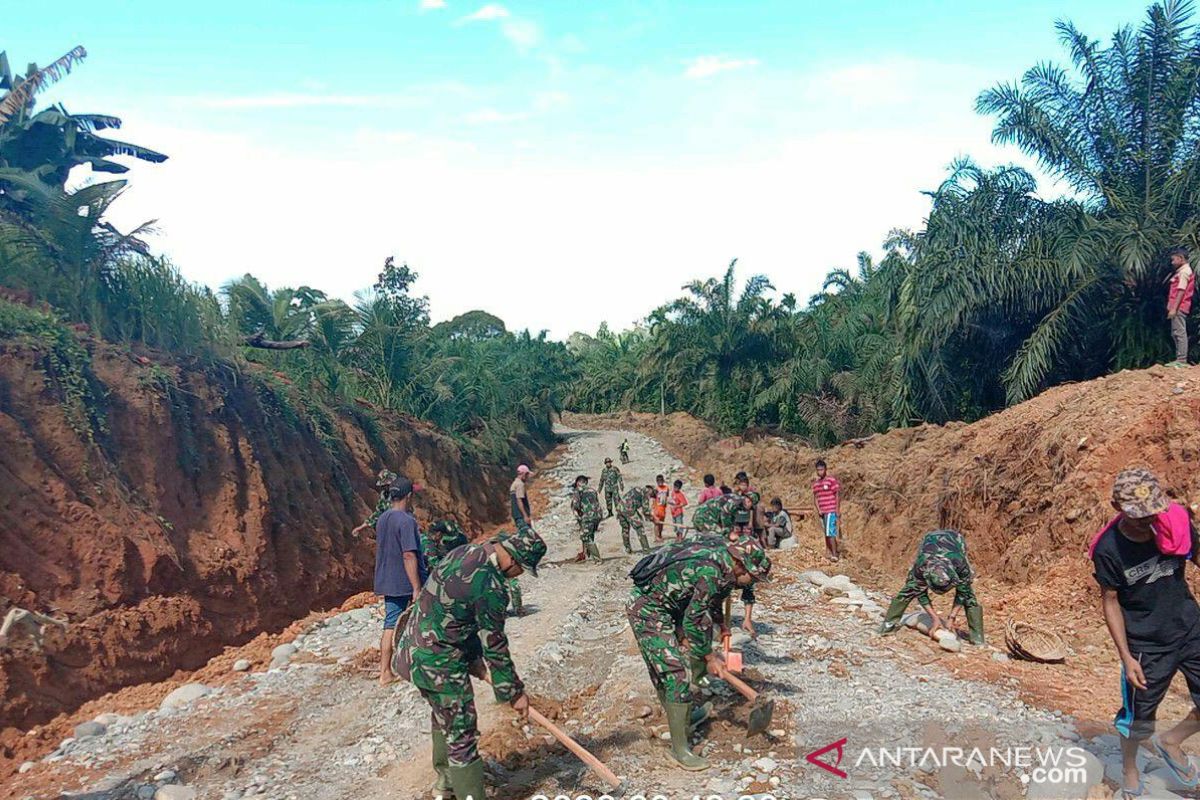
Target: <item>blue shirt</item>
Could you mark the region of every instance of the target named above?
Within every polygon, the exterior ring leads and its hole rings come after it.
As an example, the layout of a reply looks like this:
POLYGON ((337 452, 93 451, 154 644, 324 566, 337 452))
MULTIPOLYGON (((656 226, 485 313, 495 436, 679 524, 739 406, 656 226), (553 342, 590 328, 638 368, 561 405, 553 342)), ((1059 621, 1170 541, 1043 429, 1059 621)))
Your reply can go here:
POLYGON ((381 515, 376 524, 376 562, 374 580, 374 593, 385 596, 410 596, 415 593, 404 567, 404 552, 412 552, 416 554, 418 561, 418 575, 423 582, 427 576, 427 569, 421 549, 418 525, 412 514, 404 510, 390 509, 381 515))

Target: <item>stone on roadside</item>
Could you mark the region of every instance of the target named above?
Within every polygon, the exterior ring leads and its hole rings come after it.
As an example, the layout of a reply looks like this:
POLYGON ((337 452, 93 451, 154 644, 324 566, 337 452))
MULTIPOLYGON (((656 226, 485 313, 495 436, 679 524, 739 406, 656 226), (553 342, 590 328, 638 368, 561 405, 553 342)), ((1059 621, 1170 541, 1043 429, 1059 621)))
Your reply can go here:
POLYGON ((127 718, 119 714, 111 712, 105 712, 95 717, 94 721, 106 727, 110 727, 115 724, 127 718))
POLYGON ((806 581, 811 584, 816 586, 821 587, 828 583, 830 579, 828 575, 819 570, 808 570, 799 575, 800 581, 806 581))
POLYGON ((90 721, 78 724, 74 728, 74 738, 81 739, 105 735, 108 726, 95 721, 90 721))
POLYGON ((764 773, 769 773, 775 770, 779 766, 775 760, 768 757, 762 757, 753 763, 754 767, 764 773))
POLYGON ((177 773, 172 770, 163 770, 156 774, 153 779, 159 783, 167 783, 175 781, 177 777, 177 773))
POLYGON ((22 763, 18 769, 18 774, 24 774, 30 771, 35 766, 34 762, 27 761, 22 763))
POLYGON ((167 695, 160 704, 160 710, 172 709, 195 701, 211 693, 210 687, 200 683, 190 683, 179 687, 167 695))
POLYGON ((783 551, 795 549, 799 546, 795 536, 791 536, 780 541, 778 545, 779 550, 783 551))
POLYGON ((249 670, 251 666, 250 660, 245 659, 239 659, 232 665, 232 671, 239 672, 245 672, 249 670))
POLYGON ((165 786, 159 787, 154 796, 154 800, 196 800, 197 796, 197 792, 195 788, 187 786, 174 784, 165 786))
POLYGON ((157 791, 157 787, 152 784, 144 784, 139 786, 136 792, 138 800, 153 800, 157 791))
POLYGON ((297 651, 296 645, 289 643, 287 644, 282 644, 273 649, 270 666, 272 670, 286 665, 297 651))

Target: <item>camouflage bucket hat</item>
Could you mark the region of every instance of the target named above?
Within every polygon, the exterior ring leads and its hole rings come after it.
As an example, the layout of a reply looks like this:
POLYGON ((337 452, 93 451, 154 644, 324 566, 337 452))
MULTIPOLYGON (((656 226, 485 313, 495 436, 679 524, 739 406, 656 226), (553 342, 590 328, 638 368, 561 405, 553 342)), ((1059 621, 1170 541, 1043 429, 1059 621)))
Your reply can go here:
POLYGON ((1125 469, 1118 474, 1114 482, 1112 497, 1114 502, 1126 516, 1135 519, 1142 519, 1158 515, 1167 511, 1169 507, 1169 502, 1156 477, 1149 469, 1139 467, 1125 469))
POLYGON ((953 567, 947 559, 939 556, 932 556, 926 561, 922 570, 924 578, 931 589, 938 593, 945 593, 954 583, 955 574, 953 567))
POLYGON ((756 539, 749 537, 743 537, 729 546, 730 555, 736 560, 759 582, 770 581, 770 576, 771 563, 767 552, 756 539))
POLYGON ((516 534, 501 534, 500 542, 518 563, 535 577, 538 577, 537 566, 548 550, 543 538, 530 527, 522 525, 516 534))
POLYGON ((392 483, 397 477, 396 473, 386 469, 384 469, 379 471, 377 476, 376 487, 380 488, 391 485, 392 483))

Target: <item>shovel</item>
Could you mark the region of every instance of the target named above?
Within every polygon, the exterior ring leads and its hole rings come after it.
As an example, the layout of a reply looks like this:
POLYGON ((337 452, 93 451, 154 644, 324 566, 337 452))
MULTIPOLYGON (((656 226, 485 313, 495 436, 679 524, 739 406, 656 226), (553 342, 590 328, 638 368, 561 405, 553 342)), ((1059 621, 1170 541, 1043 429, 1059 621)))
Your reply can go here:
POLYGON ((775 703, 774 699, 761 695, 727 670, 724 670, 720 677, 727 682, 752 703, 747 730, 747 736, 754 736, 767 731, 772 721, 775 703))

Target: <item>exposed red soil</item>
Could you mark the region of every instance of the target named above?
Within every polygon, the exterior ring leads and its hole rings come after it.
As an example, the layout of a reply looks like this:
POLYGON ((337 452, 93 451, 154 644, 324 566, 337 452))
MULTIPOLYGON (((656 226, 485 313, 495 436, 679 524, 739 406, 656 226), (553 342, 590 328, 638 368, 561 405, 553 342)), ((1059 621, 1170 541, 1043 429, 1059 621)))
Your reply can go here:
POLYGON ((385 465, 426 485, 417 503, 417 517, 454 516, 469 527, 486 527, 504 520, 510 467, 465 464, 461 448, 431 425, 404 416, 375 412, 379 433, 373 436, 356 415, 325 411, 334 428, 322 435, 281 402, 246 373, 262 369, 251 365, 240 375, 84 340, 108 424, 91 442, 47 385, 42 352, 12 341, 0 344, 0 615, 15 605, 68 619, 68 629, 48 628, 43 653, 17 636, 0 654, 0 758, 9 762, 42 737, 23 733, 68 710, 89 719, 87 701, 120 687, 133 687, 95 712, 148 707, 173 686, 138 687, 204 667, 190 678, 220 682, 228 667, 218 655, 223 647, 261 640, 265 658, 283 631, 314 609, 337 607, 349 594, 371 587, 374 541, 350 535, 377 499, 374 474, 385 465), (177 388, 169 393, 161 388, 164 374, 177 388))
MULTIPOLYGON (((1027 402, 972 424, 928 425, 891 432, 819 452, 793 441, 771 436, 723 438, 687 414, 652 414, 564 415, 566 425, 637 430, 655 438, 698 473, 711 472, 728 482, 737 470, 746 470, 767 498, 778 494, 789 508, 810 509, 813 462, 823 456, 842 485, 845 543, 849 556, 836 569, 879 589, 894 590, 910 565, 917 540, 927 529, 954 527, 967 534, 972 562, 980 576, 976 588, 985 608, 992 642, 1001 642, 1003 621, 1009 618, 1049 625, 1065 637, 1073 653, 1064 666, 975 658, 952 661, 950 668, 969 676, 1004 682, 1015 679, 1027 699, 1098 724, 1106 722, 1119 704, 1116 687, 1119 668, 1100 615, 1098 594, 1085 551, 1091 537, 1113 514, 1109 502, 1112 478, 1125 466, 1144 465, 1154 470, 1171 496, 1195 509, 1200 501, 1200 368, 1174 369, 1157 367, 1142 371, 1127 371, 1086 383, 1056 387, 1027 402)), ((820 535, 814 521, 798 522, 809 566, 829 570, 818 549, 820 535)), ((1187 709, 1178 691, 1161 713, 1165 719, 1187 709)), ((1200 588, 1192 570, 1194 592, 1200 588)))

